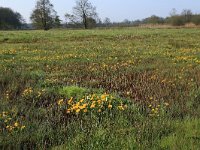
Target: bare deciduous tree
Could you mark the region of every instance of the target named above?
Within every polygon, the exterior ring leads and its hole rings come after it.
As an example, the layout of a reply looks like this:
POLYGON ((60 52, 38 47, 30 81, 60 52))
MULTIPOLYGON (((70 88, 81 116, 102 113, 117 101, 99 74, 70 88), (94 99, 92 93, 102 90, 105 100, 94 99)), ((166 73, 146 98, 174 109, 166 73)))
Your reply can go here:
POLYGON ((81 24, 79 23, 83 24, 83 25, 86 30, 89 26, 89 25, 91 18, 96 20, 98 17, 97 13, 96 12, 96 7, 95 7, 87 0, 78 0, 76 1, 76 5, 77 6, 73 7, 73 14, 68 14, 68 12, 65 16, 67 20, 68 18, 70 21, 71 22, 75 24, 81 24))
POLYGON ((192 17, 193 14, 191 10, 187 9, 184 9, 181 14, 183 17, 184 15, 184 19, 186 23, 189 23, 191 21, 192 17))
POLYGON ((105 18, 103 23, 107 26, 108 26, 112 23, 111 22, 110 18, 107 17, 105 18))

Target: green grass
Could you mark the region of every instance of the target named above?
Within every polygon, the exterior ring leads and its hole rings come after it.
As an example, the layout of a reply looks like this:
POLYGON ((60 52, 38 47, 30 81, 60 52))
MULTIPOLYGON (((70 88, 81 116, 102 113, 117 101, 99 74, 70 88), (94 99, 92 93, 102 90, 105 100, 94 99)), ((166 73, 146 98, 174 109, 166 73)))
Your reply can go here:
POLYGON ((192 149, 197 150, 200 146, 200 112, 200 29, 160 29, 122 28, 120 29, 84 30, 61 30, 39 31, 0 31, 0 38, 0 149, 110 149, 192 149), (69 108, 68 104, 60 106, 58 105, 61 100, 69 100, 72 96, 77 102, 82 98, 88 101, 88 95, 102 95, 106 92, 116 98, 112 102, 108 100, 103 107, 101 112, 97 113, 98 109, 88 109, 87 113, 65 113, 69 108), (124 110, 118 109, 121 102, 125 109, 125 102, 128 107, 124 110))

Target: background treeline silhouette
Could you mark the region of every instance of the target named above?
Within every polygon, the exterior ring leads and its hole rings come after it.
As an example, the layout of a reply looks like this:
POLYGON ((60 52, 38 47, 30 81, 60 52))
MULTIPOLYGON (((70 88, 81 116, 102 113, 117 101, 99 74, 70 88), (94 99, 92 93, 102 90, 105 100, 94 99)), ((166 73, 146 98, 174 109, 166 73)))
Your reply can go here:
MULTIPOLYGON (((121 22, 113 22, 108 18, 103 19, 105 20, 98 19, 97 21, 93 20, 92 21, 92 27, 127 27, 145 25, 151 24, 152 25, 164 25, 181 26, 192 23, 192 24, 196 25, 200 25, 200 14, 193 14, 191 10, 187 9, 184 9, 180 14, 176 13, 176 9, 173 9, 168 17, 163 18, 155 15, 153 15, 144 19, 139 20, 131 21, 127 19, 121 22)), ((34 28, 31 23, 26 23, 23 18, 21 14, 18 12, 16 12, 10 8, 0 7, 0 30, 20 29, 34 29, 34 28)), ((60 26, 56 25, 52 28, 82 28, 81 24, 74 24, 71 22, 66 22, 62 21, 60 26)))

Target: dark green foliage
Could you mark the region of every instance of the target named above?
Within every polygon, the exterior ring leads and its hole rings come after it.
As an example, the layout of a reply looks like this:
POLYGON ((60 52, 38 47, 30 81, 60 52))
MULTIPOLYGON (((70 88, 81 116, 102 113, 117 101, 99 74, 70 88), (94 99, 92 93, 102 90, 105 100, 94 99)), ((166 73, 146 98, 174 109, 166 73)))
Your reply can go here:
POLYGON ((54 28, 60 28, 62 26, 61 23, 62 19, 61 21, 59 16, 56 16, 54 23, 53 27, 54 25, 54 28))
POLYGON ((147 18, 143 20, 144 23, 151 24, 163 24, 164 22, 164 18, 153 15, 152 16, 147 18))
MULTIPOLYGON (((36 4, 36 6, 31 15, 30 19, 31 19, 33 24, 35 28, 40 29, 48 30, 53 27, 56 17, 57 17, 56 12, 53 8, 53 6, 50 2, 49 0, 38 0, 36 4)), ((57 26, 58 24, 58 17, 57 19, 57 26)))
POLYGON ((23 20, 21 14, 17 12, 14 12, 12 9, 8 8, 0 7, 0 30, 16 29, 20 29, 21 28, 23 24, 23 20))
POLYGON ((193 15, 191 21, 192 19, 192 22, 196 25, 200 25, 200 15, 193 15))
POLYGON ((178 16, 174 16, 167 18, 167 22, 172 25, 175 26, 181 26, 185 24, 187 22, 184 21, 184 17, 182 16, 176 15, 178 16))
POLYGON ((88 28, 92 28, 96 27, 96 20, 92 18, 87 18, 87 24, 88 28))

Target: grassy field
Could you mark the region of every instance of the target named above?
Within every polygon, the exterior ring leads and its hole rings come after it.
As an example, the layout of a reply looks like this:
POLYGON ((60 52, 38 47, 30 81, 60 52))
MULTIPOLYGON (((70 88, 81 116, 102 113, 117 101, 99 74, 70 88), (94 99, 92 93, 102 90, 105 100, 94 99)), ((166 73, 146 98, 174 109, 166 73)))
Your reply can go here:
POLYGON ((140 149, 165 149, 196 150, 200 148, 200 29, 158 29, 120 28, 122 29, 92 30, 62 30, 40 31, 0 31, 0 38, 0 149, 52 149, 56 150, 65 149, 111 149, 115 150, 140 149))

